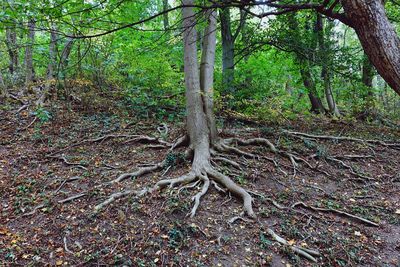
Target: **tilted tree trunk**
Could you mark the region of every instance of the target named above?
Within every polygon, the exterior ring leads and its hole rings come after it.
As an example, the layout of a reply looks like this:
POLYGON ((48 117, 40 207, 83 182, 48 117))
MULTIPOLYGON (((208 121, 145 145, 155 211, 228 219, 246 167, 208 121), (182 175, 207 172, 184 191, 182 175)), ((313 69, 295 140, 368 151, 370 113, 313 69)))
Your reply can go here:
POLYGON ((318 114, 321 113, 325 113, 325 109, 321 100, 318 94, 315 82, 312 76, 311 69, 310 71, 309 63, 305 60, 301 60, 300 63, 301 67, 300 72, 303 82, 304 85, 307 90, 311 105, 311 111, 318 114))
POLYGON ((329 43, 330 41, 329 37, 330 33, 329 29, 324 28, 324 24, 323 19, 321 14, 317 14, 316 26, 316 30, 318 39, 319 47, 319 57, 322 66, 321 75, 323 82, 325 94, 329 110, 329 113, 335 116, 340 116, 340 113, 337 107, 332 91, 332 84, 331 80, 332 72, 330 69, 330 65, 332 64, 331 53, 331 48, 329 43), (327 42, 325 42, 325 34, 327 39, 327 42))
POLYGON ((9 55, 10 60, 9 63, 9 70, 11 75, 14 75, 18 69, 18 54, 17 39, 17 35, 15 26, 13 27, 6 27, 6 41, 7 51, 9 55))
POLYGON ((65 95, 68 99, 70 96, 70 92, 67 85, 67 69, 69 61, 69 57, 71 53, 74 42, 74 38, 67 38, 63 50, 62 50, 59 62, 57 69, 57 81, 61 83, 57 84, 62 88, 64 88, 65 94, 65 95))
POLYGON ((346 17, 350 25, 356 32, 364 50, 372 64, 373 64, 378 72, 393 89, 400 95, 400 39, 395 30, 394 26, 391 24, 386 15, 384 5, 384 1, 380 0, 343 0, 342 3, 346 17))
POLYGON ((28 43, 25 50, 25 84, 28 85, 33 81, 34 77, 33 56, 33 47, 35 39, 35 24, 36 24, 34 19, 30 19, 28 23, 28 43))

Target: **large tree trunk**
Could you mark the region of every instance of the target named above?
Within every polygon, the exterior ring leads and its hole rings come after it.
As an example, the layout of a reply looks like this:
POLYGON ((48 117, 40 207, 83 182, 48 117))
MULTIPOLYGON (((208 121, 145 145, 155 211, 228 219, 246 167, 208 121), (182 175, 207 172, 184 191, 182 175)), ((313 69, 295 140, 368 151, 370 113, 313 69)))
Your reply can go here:
POLYGON ((332 53, 330 45, 330 28, 324 28, 324 24, 323 19, 321 14, 317 14, 316 26, 316 30, 318 39, 319 47, 319 57, 322 66, 321 75, 323 82, 325 94, 329 110, 329 113, 336 116, 340 116, 340 113, 337 107, 332 91, 332 84, 331 80, 332 72, 330 69, 330 65, 332 64, 331 52, 332 53), (325 42, 325 37, 326 35, 327 42, 325 42))
POLYGON ((28 85, 33 81, 34 77, 33 56, 33 48, 35 36, 35 20, 31 19, 30 19, 28 23, 28 45, 26 46, 25 53, 25 84, 28 85))
POLYGON ((375 67, 378 72, 393 89, 400 95, 400 40, 393 26, 388 19, 385 13, 384 5, 384 1, 380 0, 343 0, 342 3, 346 16, 352 28, 354 28, 357 34, 366 54, 371 62, 375 67))
POLYGON ((235 43, 234 37, 232 33, 231 25, 230 10, 228 6, 220 11, 221 30, 222 46, 222 89, 225 94, 234 94, 234 84, 233 86, 234 78, 234 41, 235 43))

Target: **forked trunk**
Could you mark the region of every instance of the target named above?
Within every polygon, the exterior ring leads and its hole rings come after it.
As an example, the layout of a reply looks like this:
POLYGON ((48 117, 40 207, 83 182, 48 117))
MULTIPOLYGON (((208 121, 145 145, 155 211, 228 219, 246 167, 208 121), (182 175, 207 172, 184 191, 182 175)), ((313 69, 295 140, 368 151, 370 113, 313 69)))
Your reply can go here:
MULTIPOLYGON (((197 46, 196 42, 197 38, 197 33, 194 25, 196 25, 196 18, 192 7, 185 7, 183 10, 183 26, 184 30, 183 34, 184 46, 184 71, 185 75, 186 97, 187 123, 187 131, 189 136, 191 147, 194 153, 193 166, 195 168, 201 168, 204 166, 209 164, 210 158, 210 130, 208 126, 206 114, 203 108, 204 105, 202 96, 199 71, 197 59, 197 46)), ((190 0, 184 0, 183 5, 192 5, 194 1, 190 0)))
POLYGON ((217 137, 217 133, 214 120, 212 95, 213 75, 215 56, 216 38, 215 34, 216 28, 216 24, 215 11, 208 11, 208 25, 205 30, 201 61, 201 68, 199 73, 197 58, 197 44, 196 18, 192 7, 187 7, 193 5, 193 0, 183 0, 183 5, 187 5, 183 9, 183 18, 184 62, 184 66, 186 93, 187 125, 187 130, 190 143, 190 148, 193 153, 192 171, 189 174, 176 179, 160 181, 156 187, 167 184, 175 183, 177 181, 192 182, 195 178, 203 182, 202 190, 194 197, 195 204, 191 213, 191 217, 194 216, 199 205, 200 198, 207 192, 211 180, 221 184, 234 194, 242 198, 245 212, 251 217, 256 217, 252 207, 252 198, 248 192, 238 185, 225 175, 214 169, 211 163, 211 148, 216 147, 217 137))

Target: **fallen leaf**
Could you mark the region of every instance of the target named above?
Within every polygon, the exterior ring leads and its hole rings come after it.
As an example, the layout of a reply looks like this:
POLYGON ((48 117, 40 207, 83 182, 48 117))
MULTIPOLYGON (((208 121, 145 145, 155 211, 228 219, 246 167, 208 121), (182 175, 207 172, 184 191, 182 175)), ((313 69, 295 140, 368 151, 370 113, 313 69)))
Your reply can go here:
POLYGON ((395 212, 395 214, 400 214, 400 209, 397 209, 395 212))
POLYGON ((291 240, 290 241, 289 239, 288 244, 291 245, 295 244, 295 240, 293 239, 291 240))
POLYGON ((57 262, 56 260, 56 265, 59 266, 63 264, 63 261, 62 260, 58 260, 57 262))

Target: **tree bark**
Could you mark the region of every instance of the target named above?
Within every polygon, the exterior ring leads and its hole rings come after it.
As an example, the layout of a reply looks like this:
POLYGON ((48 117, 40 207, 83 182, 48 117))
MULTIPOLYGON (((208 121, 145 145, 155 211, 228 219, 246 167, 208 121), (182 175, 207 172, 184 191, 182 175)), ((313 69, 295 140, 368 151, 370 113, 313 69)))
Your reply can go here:
POLYGON ((393 89, 400 95, 400 39, 395 30, 394 26, 391 24, 386 15, 384 5, 384 1, 380 0, 343 0, 342 3, 346 17, 351 27, 355 29, 362 46, 369 59, 379 73, 389 85, 393 89))
POLYGON ((34 77, 33 56, 33 47, 35 39, 35 21, 34 19, 30 19, 28 23, 28 43, 25 50, 25 72, 26 70, 25 77, 25 84, 28 85, 33 81, 34 77))
POLYGON ((214 92, 213 88, 214 78, 215 52, 216 48, 216 32, 217 26, 216 15, 217 17, 216 11, 208 12, 208 23, 204 33, 202 48, 202 53, 200 69, 200 83, 203 99, 205 112, 206 114, 208 127, 210 130, 210 143, 213 144, 218 138, 218 134, 215 121, 214 113, 213 108, 214 110, 213 96, 214 92))

